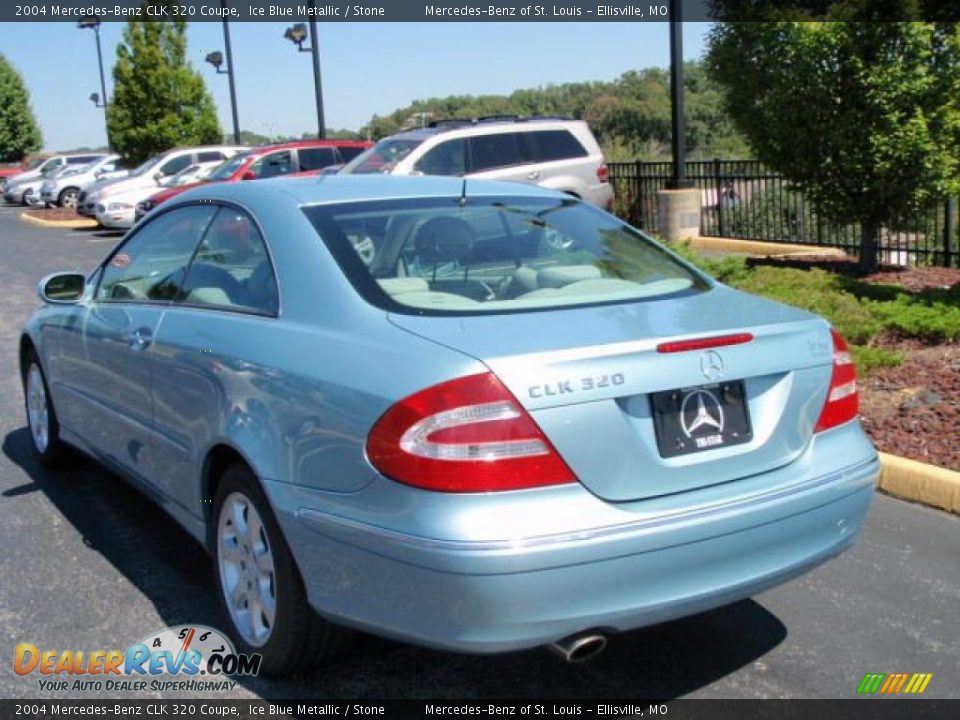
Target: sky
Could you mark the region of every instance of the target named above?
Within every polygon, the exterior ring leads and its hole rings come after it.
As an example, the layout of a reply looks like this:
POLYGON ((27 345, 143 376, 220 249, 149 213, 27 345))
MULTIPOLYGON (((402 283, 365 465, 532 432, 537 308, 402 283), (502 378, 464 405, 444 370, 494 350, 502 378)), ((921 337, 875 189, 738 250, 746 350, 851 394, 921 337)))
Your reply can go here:
MULTIPOLYGON (((668 25, 664 23, 319 23, 321 70, 327 128, 360 129, 375 114, 384 115, 415 100, 458 94, 507 94, 517 89, 579 81, 613 80, 627 70, 669 65, 668 25)), ((73 23, 0 23, 0 50, 22 75, 31 94, 32 107, 43 131, 45 151, 105 145, 104 115, 88 98, 91 93, 100 92, 94 31, 77 29, 73 23)), ((241 129, 268 135, 296 135, 317 130, 310 53, 297 53, 294 45, 282 37, 288 23, 236 22, 230 24, 241 129)), ((188 25, 188 61, 201 72, 215 100, 223 130, 232 130, 228 81, 203 60, 208 52, 223 49, 223 29, 218 22, 195 22, 188 25)), ((101 33, 108 95, 112 92, 111 70, 124 23, 103 23, 101 33)), ((709 23, 684 23, 684 59, 696 59, 702 55, 709 23)))

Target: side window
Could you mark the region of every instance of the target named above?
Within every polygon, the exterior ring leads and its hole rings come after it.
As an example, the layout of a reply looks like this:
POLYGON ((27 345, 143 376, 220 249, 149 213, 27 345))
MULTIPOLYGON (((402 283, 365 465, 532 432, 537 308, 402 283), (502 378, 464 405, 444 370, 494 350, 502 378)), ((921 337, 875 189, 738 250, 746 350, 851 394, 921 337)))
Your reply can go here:
POLYGON ((284 175, 289 173, 294 172, 293 167, 291 153, 288 151, 282 151, 267 155, 253 163, 250 169, 254 174, 256 178, 266 178, 284 175))
POLYGON ((226 159, 224 153, 220 151, 204 151, 197 154, 197 162, 201 163, 221 161, 226 159))
POLYGON ((273 271, 263 238, 251 217, 244 212, 233 208, 225 207, 220 209, 205 236, 188 271, 177 300, 183 303, 249 311, 275 315, 279 305, 277 288, 273 271))
POLYGON ((497 133, 499 134, 482 135, 469 138, 471 161, 471 172, 480 172, 492 169, 516 165, 522 163, 517 141, 517 133, 497 133))
POLYGON ((111 256, 104 266, 95 298, 103 300, 168 301, 175 299, 184 274, 192 256, 204 232, 216 212, 216 207, 195 205, 177 209, 161 215, 141 228, 111 256))
POLYGON ((587 157, 588 152, 570 132, 565 130, 552 130, 529 132, 520 134, 521 144, 525 159, 529 162, 547 162, 574 158, 587 157))
POLYGON ((361 147, 345 146, 337 147, 341 159, 340 161, 345 163, 349 162, 366 150, 361 147))
POLYGON ((191 164, 192 159, 190 154, 185 154, 166 161, 159 169, 160 174, 164 176, 171 176, 182 170, 191 164))
POLYGON ((466 172, 465 159, 466 142, 462 139, 456 139, 443 142, 428 150, 416 164, 414 169, 427 175, 460 176, 466 172))
POLYGON ((330 147, 316 147, 312 148, 298 148, 299 171, 305 171, 318 170, 337 163, 337 159, 334 148, 330 147))

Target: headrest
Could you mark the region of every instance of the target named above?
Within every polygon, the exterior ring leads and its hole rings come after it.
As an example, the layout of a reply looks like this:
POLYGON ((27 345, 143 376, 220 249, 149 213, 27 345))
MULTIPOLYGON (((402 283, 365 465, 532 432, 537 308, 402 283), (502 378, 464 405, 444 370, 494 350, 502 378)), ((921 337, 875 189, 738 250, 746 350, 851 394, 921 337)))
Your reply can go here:
POLYGON ((442 216, 428 219, 416 231, 414 242, 415 251, 423 263, 434 264, 464 260, 470 255, 474 240, 474 233, 469 224, 458 218, 442 216))

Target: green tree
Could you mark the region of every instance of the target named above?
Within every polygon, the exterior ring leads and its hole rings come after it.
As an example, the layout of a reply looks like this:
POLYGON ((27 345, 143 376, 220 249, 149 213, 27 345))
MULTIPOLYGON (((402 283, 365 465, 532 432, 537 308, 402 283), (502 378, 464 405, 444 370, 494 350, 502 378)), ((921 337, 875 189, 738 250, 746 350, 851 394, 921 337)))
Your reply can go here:
MULTIPOLYGON (((670 138, 670 118, 669 75, 662 67, 628 71, 612 82, 569 83, 517 90, 510 95, 456 96, 418 100, 385 116, 374 116, 368 125, 372 137, 378 139, 419 123, 421 113, 428 113, 428 119, 477 117, 501 114, 567 116, 587 121, 609 159, 661 159, 669 156, 670 138)), ((690 158, 717 156, 742 157, 749 147, 733 124, 723 105, 721 89, 706 73, 701 63, 686 63, 685 80, 687 108, 687 145, 690 158)))
POLYGON ((19 73, 9 63, 0 52, 0 162, 20 161, 26 154, 39 150, 42 144, 42 134, 31 110, 28 92, 19 73))
POLYGON ((206 88, 202 76, 186 62, 186 21, 129 21, 124 32, 123 41, 117 48, 117 62, 113 69, 114 97, 108 111, 108 125, 115 150, 136 165, 157 153, 177 146, 221 143, 222 135, 213 100, 206 88))
MULTIPOLYGON (((723 22, 713 27, 707 57, 710 75, 725 89, 726 107, 737 126, 748 139, 758 159, 778 171, 815 204, 818 214, 834 224, 858 223, 862 230, 860 264, 866 271, 877 267, 879 237, 883 226, 894 224, 960 188, 960 108, 956 99, 960 83, 960 36, 957 23, 876 22, 860 2, 825 3, 814 0, 785 4, 754 2, 751 8, 759 22, 723 22), (789 14, 790 21, 774 19, 789 14)), ((744 21, 743 2, 715 2, 721 20, 725 9, 744 21)))

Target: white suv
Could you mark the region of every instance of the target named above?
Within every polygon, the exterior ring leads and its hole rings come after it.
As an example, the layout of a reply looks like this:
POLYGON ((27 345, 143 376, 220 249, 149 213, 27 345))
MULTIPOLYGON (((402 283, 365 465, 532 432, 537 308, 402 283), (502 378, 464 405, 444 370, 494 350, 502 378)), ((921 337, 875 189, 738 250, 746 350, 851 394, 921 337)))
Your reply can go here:
POLYGON ((540 117, 495 116, 468 120, 444 120, 431 123, 428 127, 402 132, 384 139, 346 165, 339 173, 346 174, 387 173, 401 175, 442 175, 524 182, 568 193, 607 210, 612 210, 614 195, 607 177, 607 169, 601 149, 585 122, 560 118, 540 117))

